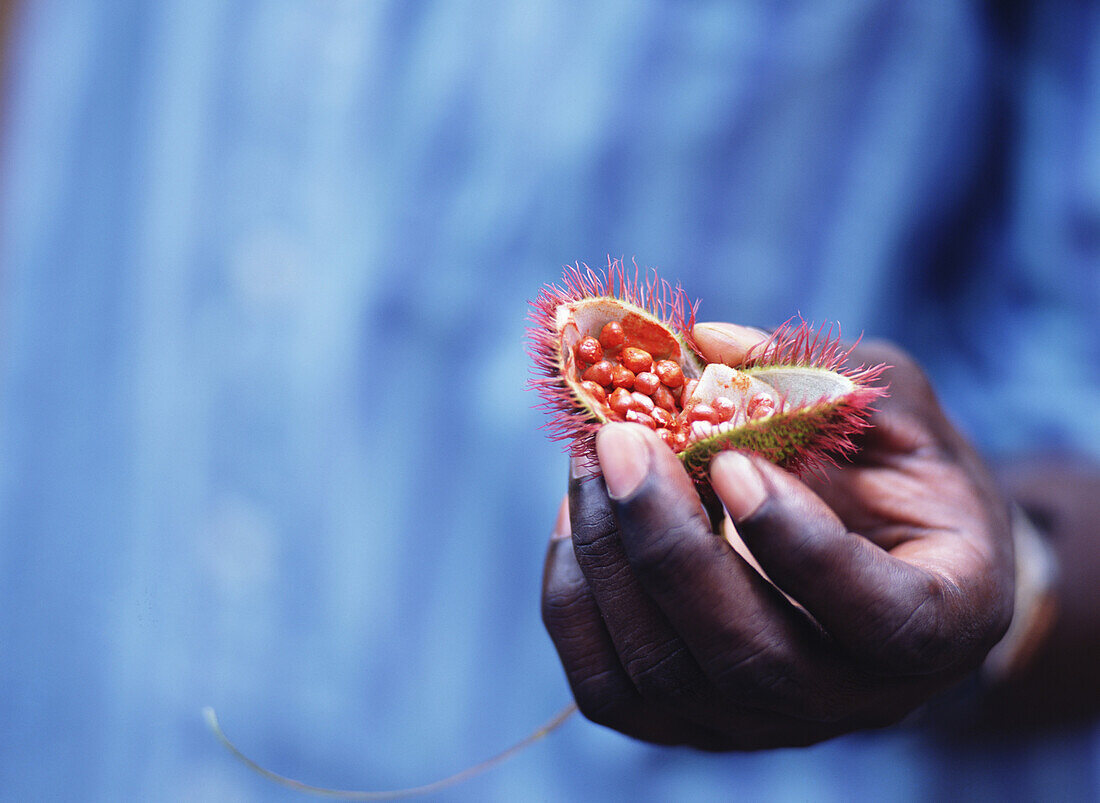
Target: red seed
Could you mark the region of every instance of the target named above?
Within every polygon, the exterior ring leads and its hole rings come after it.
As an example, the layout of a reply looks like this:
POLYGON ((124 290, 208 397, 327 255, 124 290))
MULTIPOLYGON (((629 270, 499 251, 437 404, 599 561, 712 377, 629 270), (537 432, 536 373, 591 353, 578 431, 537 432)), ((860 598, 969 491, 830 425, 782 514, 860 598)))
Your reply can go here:
POLYGON ((672 446, 674 436, 668 429, 658 426, 656 433, 659 438, 667 445, 672 446))
POLYGON ((704 402, 697 402, 685 409, 686 416, 688 422, 705 421, 714 424, 718 423, 718 414, 714 407, 704 402))
POLYGON ((656 423, 652 417, 645 413, 634 410, 630 410, 625 415, 625 419, 628 421, 642 424, 652 429, 656 430, 656 423))
POLYGON ((625 347, 620 356, 621 363, 627 368, 636 373, 647 371, 652 367, 653 362, 651 354, 643 349, 635 347, 625 347))
POLYGON ((652 396, 653 400, 658 407, 666 410, 672 413, 676 413, 676 401, 671 391, 667 387, 661 386, 656 389, 652 396))
POLYGON ((698 380, 692 379, 688 379, 684 383, 680 398, 680 402, 682 406, 686 406, 698 385, 698 380))
POLYGON ((620 365, 613 368, 612 378, 611 383, 617 388, 621 388, 632 389, 635 381, 635 373, 625 367, 620 365))
POLYGON ((678 363, 672 360, 664 360, 657 362, 655 368, 656 374, 662 383, 671 388, 675 388, 681 386, 684 381, 684 376, 681 368, 678 363))
POLYGON ((635 390, 631 395, 634 401, 634 409, 640 412, 644 412, 648 414, 654 409, 654 402, 650 397, 635 390))
POLYGON ((712 401, 712 405, 718 416, 718 422, 723 422, 731 420, 736 410, 736 404, 730 399, 723 396, 719 396, 712 401))
POLYGON ((672 413, 665 409, 660 407, 655 407, 649 414, 651 415, 660 427, 669 427, 674 422, 675 418, 672 413))
POLYGON ((656 374, 647 371, 636 374, 634 389, 651 396, 661 385, 660 380, 656 374))
POLYGON ((616 349, 623 345, 625 338, 625 334, 622 326, 619 322, 613 321, 603 325, 600 334, 599 341, 603 348, 611 350, 616 349))
POLYGON ((633 407, 634 401, 629 390, 622 388, 618 388, 611 393, 608 403, 612 410, 621 416, 625 416, 633 407))
POLYGON ((585 381, 581 383, 582 388, 592 397, 601 404, 606 403, 607 397, 603 387, 599 384, 593 381, 585 381))
POLYGON ((603 350, 599 341, 595 338, 590 336, 586 336, 577 344, 576 351, 578 358, 590 364, 599 362, 603 356, 603 350))
POLYGON ((589 367, 583 374, 583 379, 591 381, 603 386, 611 385, 614 366, 608 360, 602 360, 589 367))
POLYGON ((769 396, 762 394, 758 394, 751 399, 748 404, 746 410, 746 414, 749 419, 757 419, 769 416, 775 412, 775 406, 774 402, 769 396))

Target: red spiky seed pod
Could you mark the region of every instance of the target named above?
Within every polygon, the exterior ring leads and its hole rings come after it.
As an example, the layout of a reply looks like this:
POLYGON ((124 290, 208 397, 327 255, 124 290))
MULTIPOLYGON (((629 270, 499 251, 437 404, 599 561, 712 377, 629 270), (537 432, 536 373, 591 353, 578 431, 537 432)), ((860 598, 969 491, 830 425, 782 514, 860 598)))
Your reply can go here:
POLYGON ((573 453, 594 460, 594 435, 602 424, 613 421, 632 421, 656 430, 699 482, 704 482, 711 457, 725 449, 754 452, 786 468, 801 471, 831 463, 854 450, 852 435, 865 427, 874 403, 886 390, 875 385, 886 366, 848 368, 848 353, 829 329, 788 322, 740 365, 708 364, 692 346, 691 333, 697 305, 688 302, 682 289, 659 280, 654 273, 628 275, 620 261, 610 260, 606 271, 599 273, 579 264, 566 269, 563 286, 547 285, 531 306, 530 350, 539 375, 533 380, 551 417, 548 427, 555 437, 570 439, 573 453))

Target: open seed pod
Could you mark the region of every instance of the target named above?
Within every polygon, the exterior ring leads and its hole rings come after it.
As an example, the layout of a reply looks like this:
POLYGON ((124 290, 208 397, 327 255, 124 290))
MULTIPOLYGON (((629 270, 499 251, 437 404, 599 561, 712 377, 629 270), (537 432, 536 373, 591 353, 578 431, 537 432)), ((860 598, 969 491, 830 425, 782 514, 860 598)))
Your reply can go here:
POLYGON ((853 451, 852 435, 867 425, 872 403, 886 392, 873 384, 887 366, 849 368, 845 364, 849 353, 829 329, 815 329, 804 322, 783 325, 740 365, 708 364, 692 347, 691 332, 696 310, 680 288, 658 280, 651 272, 645 280, 629 276, 619 261, 611 261, 605 274, 578 265, 566 268, 563 286, 547 285, 531 305, 530 349, 538 374, 531 384, 537 388, 551 417, 548 428, 555 437, 570 439, 573 453, 594 459, 594 435, 605 422, 629 421, 650 427, 680 458, 695 478, 703 482, 711 458, 721 450, 734 449, 756 453, 785 468, 797 471, 817 468, 853 451))

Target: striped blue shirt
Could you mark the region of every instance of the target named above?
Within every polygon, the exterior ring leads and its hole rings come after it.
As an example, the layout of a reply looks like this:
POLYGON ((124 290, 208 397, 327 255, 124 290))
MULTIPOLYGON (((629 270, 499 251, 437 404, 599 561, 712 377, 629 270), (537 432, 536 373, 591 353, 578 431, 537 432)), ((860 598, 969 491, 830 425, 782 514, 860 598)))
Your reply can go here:
MULTIPOLYGON (((989 454, 1041 449, 1100 453, 1100 18, 1084 3, 860 2, 572 3, 124 0, 109 3, 46 1, 22 3, 11 34, 0 177, 0 786, 11 799, 297 800, 233 762, 202 727, 200 707, 214 704, 231 736, 263 764, 311 782, 346 787, 400 787, 454 771, 516 740, 568 700, 568 688, 537 613, 541 560, 567 471, 561 451, 540 433, 522 344, 526 302, 568 262, 637 257, 703 300, 699 317, 771 326, 796 313, 902 342, 926 366, 952 414, 989 454)), ((910 730, 852 736, 809 749, 717 756, 639 744, 579 719, 511 763, 444 796, 456 800, 767 800, 1094 799, 1100 795, 1100 737, 1094 728, 1002 746, 945 749, 910 730)))

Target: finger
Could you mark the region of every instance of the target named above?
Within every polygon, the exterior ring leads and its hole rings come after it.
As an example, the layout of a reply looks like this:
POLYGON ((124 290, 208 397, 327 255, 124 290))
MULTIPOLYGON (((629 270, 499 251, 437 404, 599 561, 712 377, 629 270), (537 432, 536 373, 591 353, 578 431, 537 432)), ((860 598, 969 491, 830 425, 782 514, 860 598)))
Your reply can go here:
MULTIPOLYGON (((947 420, 929 382, 917 363, 898 347, 884 341, 870 341, 853 348, 848 360, 850 365, 888 364, 881 380, 891 389, 888 397, 877 403, 870 420, 871 427, 853 437, 858 449, 849 463, 825 469, 820 476, 805 476, 804 481, 838 515, 847 528, 868 538, 889 551, 936 525, 928 515, 937 510, 956 508, 941 496, 942 487, 976 490, 981 498, 997 492, 984 481, 989 476, 978 456, 947 420), (945 483, 943 473, 956 464, 961 472, 957 482, 945 483), (929 499, 928 488, 937 488, 936 498, 929 499), (915 521, 924 524, 924 528, 911 526, 915 521)), ((947 528, 957 516, 938 524, 947 528)))
MULTIPOLYGON (((887 551, 893 550, 907 541, 926 537, 930 525, 950 528, 957 519, 958 508, 943 504, 951 490, 959 488, 959 483, 946 485, 943 481, 951 466, 936 452, 918 454, 903 448, 884 447, 881 436, 873 454, 858 454, 853 463, 829 467, 816 476, 810 474, 803 478, 804 484, 832 510, 848 530, 859 533, 887 551), (941 510, 948 515, 937 515, 941 510)), ((971 506, 965 498, 960 498, 959 504, 971 506)), ((969 490, 969 482, 961 485, 969 490)))
POLYGON ((867 339, 856 344, 849 353, 846 362, 849 367, 886 365, 881 382, 890 386, 890 395, 876 404, 879 409, 902 408, 910 409, 924 415, 931 408, 939 406, 933 387, 918 363, 904 350, 891 342, 880 339, 867 339))
POLYGON ((736 366, 745 360, 750 350, 766 343, 769 337, 767 333, 755 328, 726 323, 706 322, 696 324, 692 331, 692 337, 701 355, 709 362, 718 362, 736 366))
MULTIPOLYGON (((672 708, 642 696, 622 668, 597 606, 563 533, 568 533, 568 520, 560 513, 548 554, 544 579, 543 618, 564 666, 579 708, 589 719, 633 737, 662 744, 686 744, 706 750, 750 750, 812 744, 856 728, 881 727, 895 721, 926 696, 908 693, 906 698, 916 702, 884 705, 877 686, 859 681, 858 675, 850 674, 845 683, 850 697, 813 691, 813 705, 804 707, 803 717, 760 712, 716 698, 705 715, 686 716, 684 704, 672 708), (835 701, 830 710, 823 703, 828 699, 835 701)), ((892 703, 897 694, 897 688, 884 703, 892 703)))
POLYGON ((846 650, 883 668, 902 674, 922 674, 947 667, 971 654, 968 643, 975 635, 965 632, 972 619, 958 615, 959 590, 938 571, 898 559, 861 536, 851 533, 821 500, 789 474, 759 459, 728 451, 712 460, 711 482, 736 524, 737 530, 772 580, 801 604, 846 650))
POLYGON ((826 720, 852 708, 852 698, 865 679, 833 654, 822 633, 720 537, 713 534, 689 477, 671 451, 643 426, 610 424, 598 434, 597 449, 620 530, 620 540, 631 569, 645 595, 651 599, 693 655, 710 681, 735 703, 807 719, 826 720))
POLYGON ((631 569, 621 541, 620 529, 602 478, 589 474, 584 463, 573 461, 569 497, 575 557, 598 607, 621 664, 640 694, 648 700, 693 711, 714 706, 708 698, 709 684, 705 675, 665 616, 641 586, 631 569))
POLYGON ((714 734, 686 721, 642 698, 622 668, 596 605, 574 556, 569 536, 567 506, 563 500, 564 517, 561 513, 549 546, 544 572, 542 604, 543 621, 557 651, 579 709, 590 720, 633 737, 660 744, 691 744, 702 747, 715 743, 714 734))
POLYGON ((888 394, 876 402, 870 416, 871 426, 852 438, 860 449, 852 461, 859 465, 887 465, 899 455, 953 453, 959 445, 956 432, 945 416, 930 382, 918 363, 901 348, 885 340, 870 340, 857 344, 846 359, 849 367, 886 366, 877 384, 888 387, 888 394))

